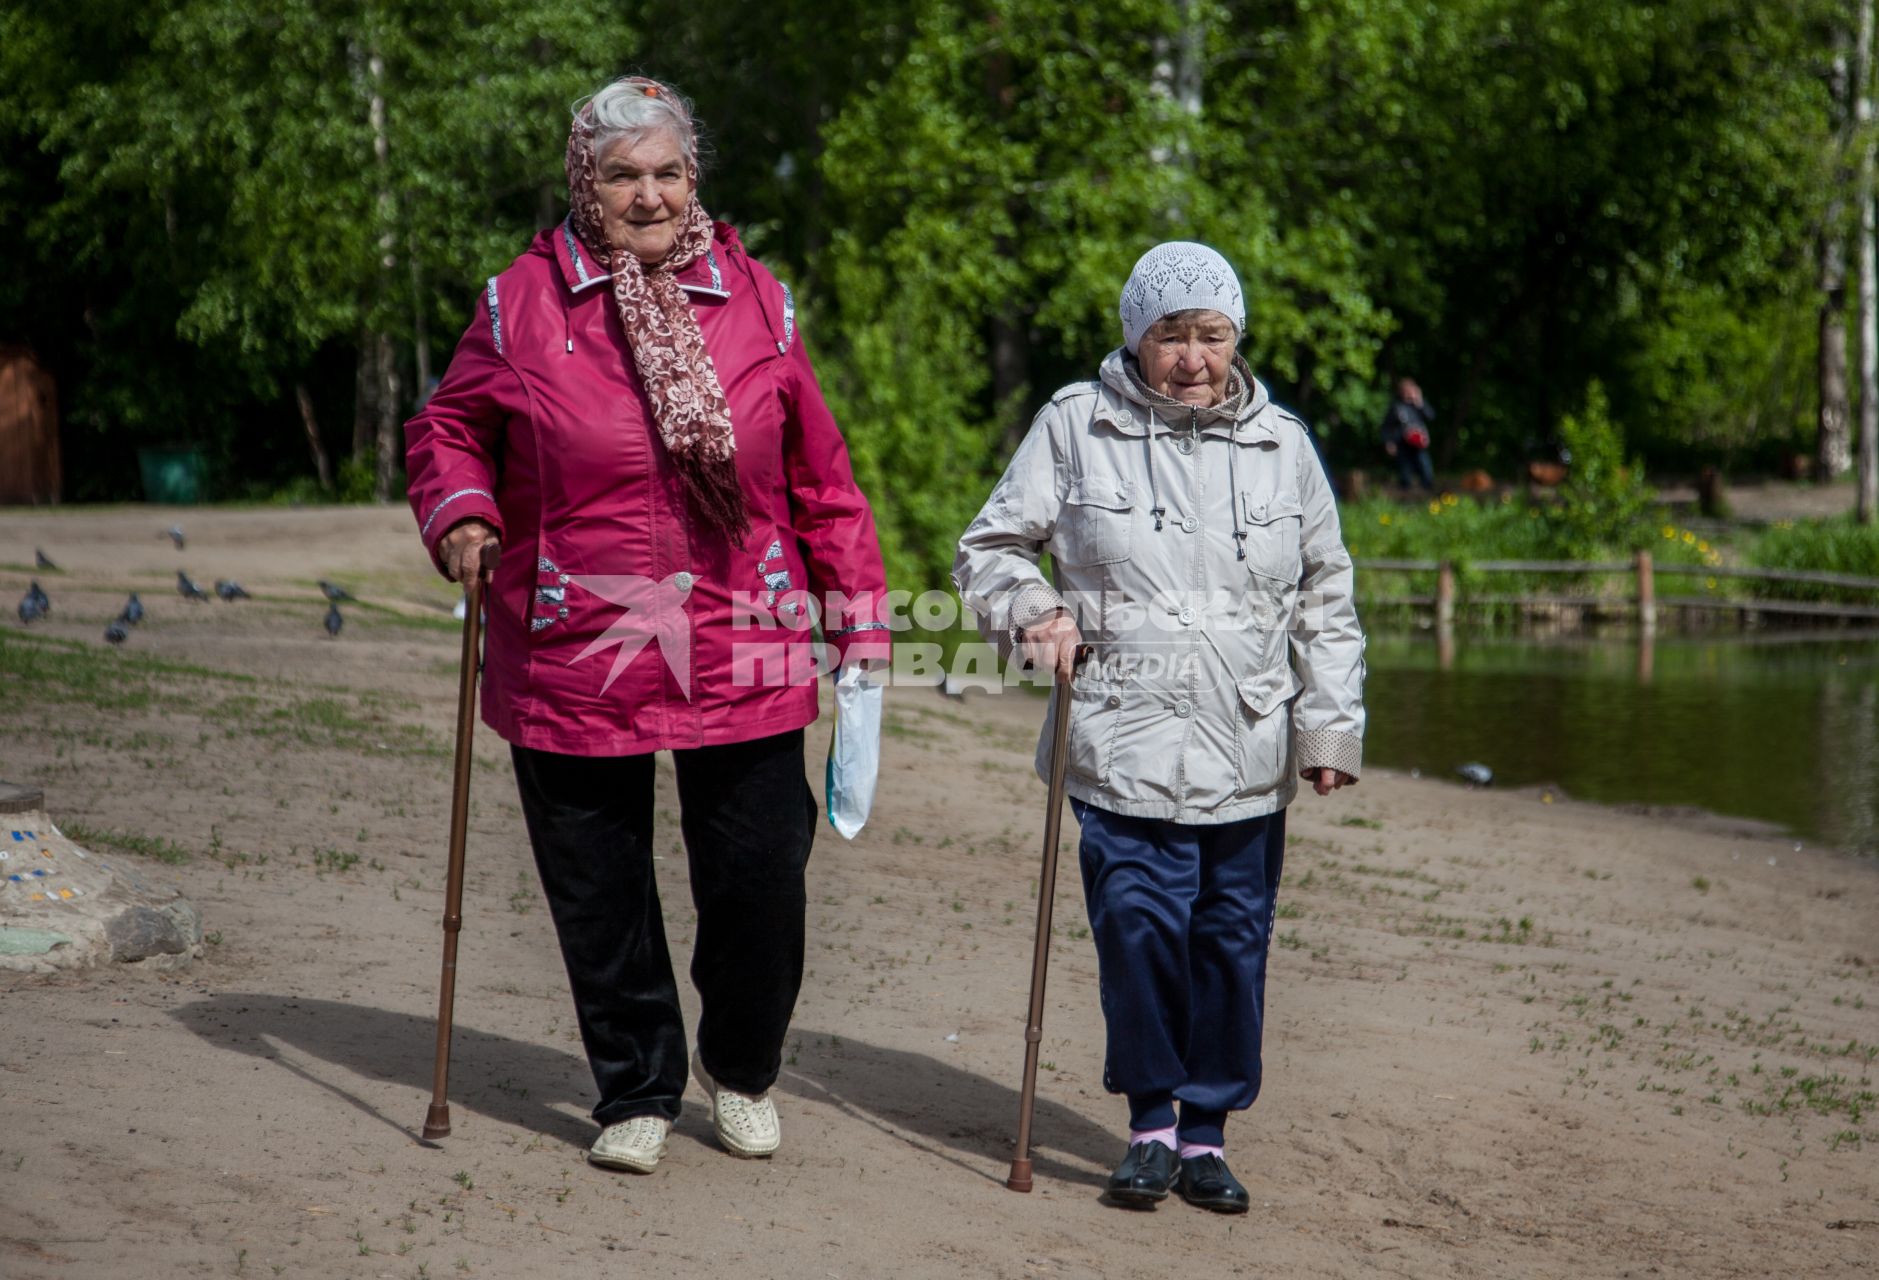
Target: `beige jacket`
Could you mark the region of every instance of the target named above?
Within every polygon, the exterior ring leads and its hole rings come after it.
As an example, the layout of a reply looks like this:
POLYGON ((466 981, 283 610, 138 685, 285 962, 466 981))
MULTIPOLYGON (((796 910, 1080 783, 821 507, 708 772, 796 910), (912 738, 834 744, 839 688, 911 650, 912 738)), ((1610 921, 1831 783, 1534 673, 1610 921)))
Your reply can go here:
MULTIPOLYGON (((1225 410, 1152 409, 1117 350, 1104 360, 1098 381, 1067 385, 1041 410, 999 484, 961 539, 952 579, 986 635, 1008 656, 1019 631, 1067 605, 1095 652, 1072 686, 1067 790, 1090 804, 1126 815, 1199 824, 1223 823, 1272 813, 1292 801, 1301 769, 1330 766, 1355 776, 1361 769, 1363 638, 1352 602, 1352 567, 1328 483, 1301 421, 1273 403, 1241 364, 1246 395, 1225 410), (1054 557, 1055 588, 1038 567, 1046 550, 1054 557)), ((1047 777, 1048 715, 1036 756, 1039 775, 1047 777)))

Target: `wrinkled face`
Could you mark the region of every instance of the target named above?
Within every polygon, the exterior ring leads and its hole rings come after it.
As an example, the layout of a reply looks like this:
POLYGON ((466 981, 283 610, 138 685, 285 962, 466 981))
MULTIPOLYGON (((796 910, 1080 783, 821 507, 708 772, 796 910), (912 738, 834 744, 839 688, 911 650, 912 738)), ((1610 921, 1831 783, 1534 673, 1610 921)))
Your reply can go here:
POLYGON ((644 262, 659 262, 672 247, 682 225, 682 216, 695 187, 694 174, 672 129, 661 128, 613 139, 603 146, 596 165, 597 191, 605 234, 612 247, 626 250, 644 262))
POLYGON ((1238 334, 1232 320, 1214 310, 1197 310, 1175 314, 1156 322, 1140 339, 1137 353, 1145 383, 1157 392, 1188 405, 1206 407, 1220 403, 1224 399, 1238 334))

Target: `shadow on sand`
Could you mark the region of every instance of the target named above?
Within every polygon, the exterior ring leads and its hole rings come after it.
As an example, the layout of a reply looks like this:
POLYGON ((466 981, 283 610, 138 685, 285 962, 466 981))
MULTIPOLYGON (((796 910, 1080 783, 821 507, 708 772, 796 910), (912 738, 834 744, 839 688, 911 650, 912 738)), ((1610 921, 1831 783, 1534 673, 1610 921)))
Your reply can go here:
MULTIPOLYGON (((192 1032, 216 1046, 263 1059, 324 1090, 418 1142, 430 1093, 435 1039, 435 1019, 352 1003, 260 993, 227 992, 183 1005, 172 1014, 192 1032), (414 1091, 405 1110, 393 1117, 348 1090, 346 1076, 319 1069, 325 1063, 363 1078, 394 1081, 414 1091)), ((590 1123, 555 1108, 565 1102, 583 1111, 593 1106, 591 1079, 584 1056, 545 1045, 475 1030, 459 1020, 454 1028, 449 1100, 454 1113, 460 1108, 585 1147, 595 1132, 590 1123)))
MULTIPOLYGON (((429 1097, 434 1041, 433 1018, 314 998, 231 992, 191 1002, 172 1014, 187 1028, 212 1045, 269 1061, 416 1141, 429 1097), (318 1065, 327 1064, 357 1076, 397 1082, 413 1090, 407 1110, 393 1117, 359 1096, 318 1065)), ((824 1105, 974 1174, 1002 1183, 1012 1154, 1018 1099, 1017 1090, 922 1054, 874 1046, 851 1037, 799 1027, 791 1032, 778 1091, 824 1105)), ((585 1057, 542 1044, 476 1030, 458 1021, 452 1051, 450 1105, 583 1147, 593 1139, 593 1126, 563 1109, 563 1104, 585 1112, 594 1101, 585 1057)), ((1104 1176, 1085 1165, 1104 1167, 1118 1155, 1118 1137, 1063 1104, 1040 1098, 1035 1111, 1033 1157, 1037 1175, 1098 1187, 1104 1176), (1055 1154, 1072 1156, 1082 1163, 1069 1164, 1055 1154)))
MULTIPOLYGON (((939 1158, 1002 1184, 1014 1152, 1019 1098, 1016 1085, 1021 1047, 1014 1038, 1012 1085, 991 1080, 920 1053, 879 1047, 848 1037, 798 1027, 791 1031, 778 1091, 821 1103, 939 1158)), ((1034 1106, 1032 1157, 1036 1176, 1100 1188, 1107 1176, 1084 1165, 1105 1169, 1121 1155, 1123 1140, 1066 1105, 1039 1096, 1034 1106), (1070 1156, 1084 1163, 1068 1164, 1061 1157, 1070 1156)))

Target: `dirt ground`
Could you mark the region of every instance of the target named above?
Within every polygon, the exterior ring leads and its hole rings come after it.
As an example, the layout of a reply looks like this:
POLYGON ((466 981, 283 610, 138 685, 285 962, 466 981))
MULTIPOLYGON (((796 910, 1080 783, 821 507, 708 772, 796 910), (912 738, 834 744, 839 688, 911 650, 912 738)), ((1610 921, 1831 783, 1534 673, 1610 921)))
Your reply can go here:
MULTIPOLYGON (((1265 1093, 1228 1131, 1229 1156, 1255 1199, 1251 1215, 1217 1218, 1172 1201, 1150 1214, 1105 1207, 1100 1183, 1122 1148, 1125 1107, 1103 1092, 1095 967, 1071 860, 1061 883, 1036 1126, 1037 1192, 1007 1192, 1043 805, 1029 762, 1042 703, 1017 695, 953 702, 921 687, 891 690, 883 783, 872 822, 852 844, 823 828, 811 866, 809 971, 777 1092, 786 1145, 770 1162, 738 1162, 715 1148, 695 1084, 664 1164, 647 1178, 589 1168, 591 1086, 501 744, 483 731, 473 808, 449 1139, 421 1143, 435 1009, 457 633, 403 511, 131 509, 0 513, 0 777, 43 785, 60 824, 101 848, 139 848, 203 908, 210 946, 191 972, 0 977, 0 1266, 7 1280, 75 1277, 962 1276, 1840 1277, 1879 1271, 1879 866, 1721 819, 1605 810, 1541 792, 1476 791, 1372 770, 1357 789, 1295 805, 1270 982, 1265 1093), (11 614, 37 545, 55 559, 53 619, 25 633, 11 614), (189 605, 173 592, 174 569, 242 580, 256 601, 189 605), (337 642, 325 638, 315 577, 340 579, 363 598, 337 642), (100 629, 135 585, 150 615, 121 652, 103 646, 100 629), (179 515, 190 541, 178 554, 160 532, 179 515)), ((668 762, 660 771, 661 892, 679 958, 692 929, 668 762)))
MULTIPOLYGON (((1735 520, 1756 524, 1766 524, 1784 520, 1822 519, 1850 514, 1856 508, 1856 487, 1851 476, 1826 484, 1769 479, 1747 480, 1725 485, 1725 499, 1729 512, 1735 520)), ((1692 480, 1659 485, 1659 497, 1664 503, 1693 512, 1697 502, 1697 490, 1692 480)))

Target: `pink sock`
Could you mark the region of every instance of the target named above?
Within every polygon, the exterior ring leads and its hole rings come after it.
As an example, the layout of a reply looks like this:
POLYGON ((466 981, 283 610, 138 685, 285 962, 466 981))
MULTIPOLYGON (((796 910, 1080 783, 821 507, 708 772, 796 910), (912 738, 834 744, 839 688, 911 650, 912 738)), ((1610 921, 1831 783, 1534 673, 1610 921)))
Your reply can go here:
POLYGON ((1176 1126, 1170 1125, 1163 1128, 1151 1130, 1130 1130, 1130 1147, 1145 1142, 1158 1142, 1172 1150, 1177 1150, 1176 1126))
POLYGON ((1179 1141, 1177 1148, 1178 1156, 1184 1160, 1209 1155, 1223 1158, 1224 1150, 1223 1146, 1217 1145, 1207 1145, 1183 1141, 1179 1141))

